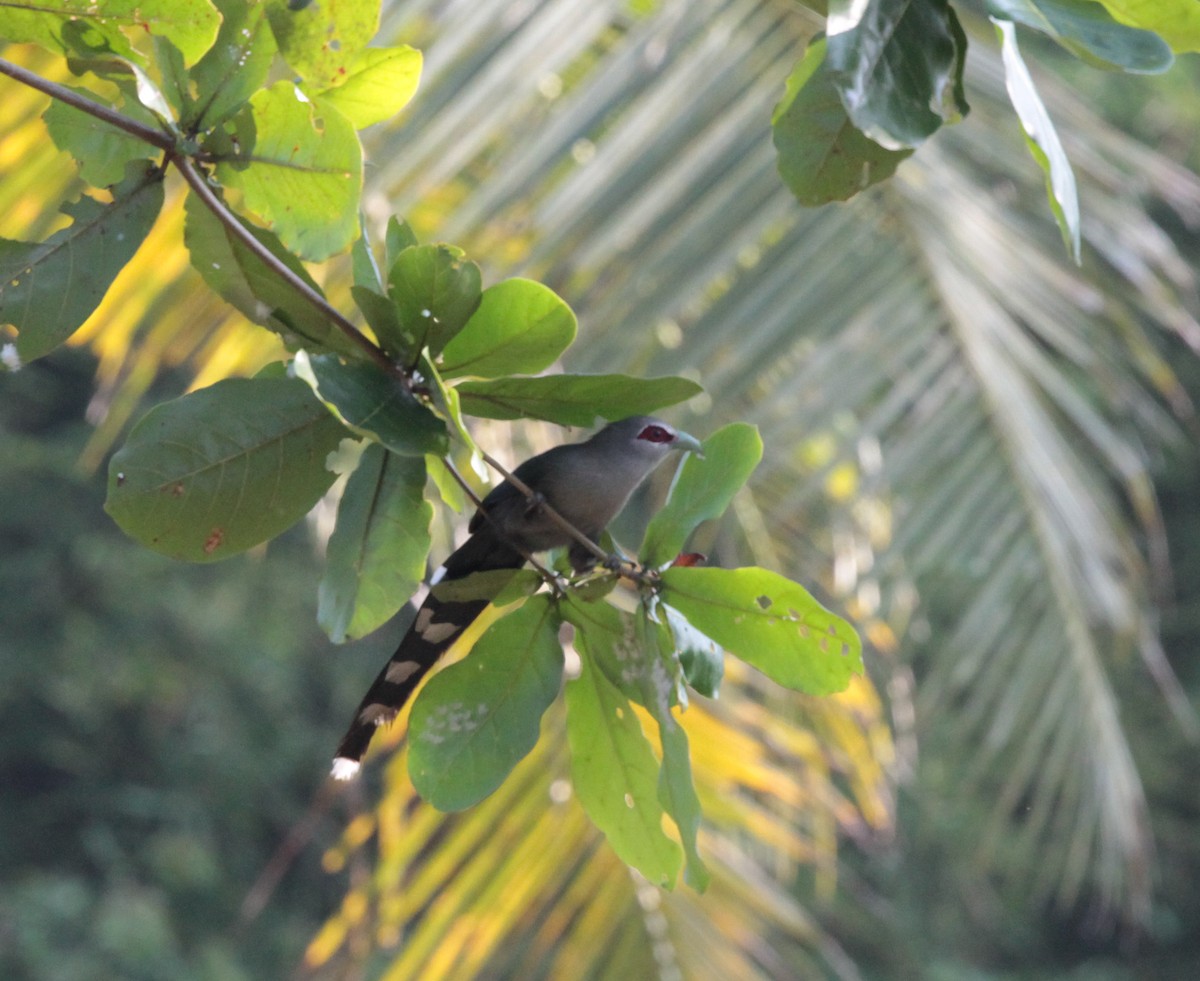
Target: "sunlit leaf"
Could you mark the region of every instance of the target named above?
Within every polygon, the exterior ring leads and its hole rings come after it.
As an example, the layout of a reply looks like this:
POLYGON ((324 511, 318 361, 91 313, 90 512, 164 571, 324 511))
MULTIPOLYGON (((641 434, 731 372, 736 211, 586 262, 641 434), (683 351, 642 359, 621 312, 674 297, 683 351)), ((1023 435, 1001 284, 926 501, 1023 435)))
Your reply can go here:
POLYGON ((310 86, 319 90, 337 84, 350 70, 359 53, 378 31, 380 0, 339 0, 335 3, 301 2, 294 0, 268 0, 267 9, 273 31, 281 52, 288 63, 310 86))
POLYGON ((507 374, 534 373, 549 367, 575 338, 576 318, 567 304, 546 286, 529 280, 509 279, 492 286, 483 292, 480 304, 465 326, 446 346, 442 353, 442 377, 449 379, 465 376, 492 378, 507 374))
POLYGON ((122 449, 111 460, 105 508, 125 532, 153 550, 187 561, 207 562, 227 558, 277 535, 305 515, 332 484, 334 477, 324 462, 347 432, 298 379, 229 379, 155 407, 134 427, 122 449))
POLYGON ((381 335, 380 341, 398 357, 410 358, 426 348, 436 357, 464 327, 481 304, 481 274, 478 266, 464 257, 460 250, 444 245, 409 246, 397 255, 388 272, 388 297, 395 306, 400 336, 381 335))
POLYGON ((1200 9, 1190 0, 1099 0, 1119 22, 1156 33, 1165 39, 1176 52, 1200 51, 1200 9))
POLYGON ((412 98, 418 87, 422 63, 422 53, 406 45, 391 48, 368 48, 361 52, 347 71, 346 78, 334 87, 325 89, 321 94, 325 101, 336 106, 358 130, 390 118, 400 111, 412 98))
POLYGON ((567 736, 571 752, 571 770, 575 793, 590 818, 603 833, 618 856, 652 882, 669 888, 675 882, 682 860, 681 848, 662 831, 663 810, 657 795, 658 763, 629 703, 592 663, 589 646, 602 641, 580 631, 575 637, 582 654, 580 676, 566 684, 567 736))
POLYGON ((241 0, 214 0, 222 15, 222 21, 216 42, 190 72, 191 85, 186 93, 187 106, 182 119, 202 132, 214 127, 240 109, 265 82, 276 52, 276 46, 266 18, 266 6, 260 3, 246 3, 241 0))
POLYGON ((338 508, 337 521, 326 548, 326 568, 318 593, 318 621, 335 643, 362 636, 374 630, 396 613, 422 581, 430 545, 429 525, 434 509, 423 497, 426 478, 424 462, 420 457, 394 455, 375 442, 367 446, 357 467, 349 478, 338 508))
POLYGON ((318 98, 310 99, 290 81, 279 81, 269 88, 257 91, 236 119, 239 155, 219 163, 216 172, 221 183, 240 192, 246 208, 262 219, 287 247, 305 260, 322 260, 349 247, 357 233, 357 212, 362 180, 362 151, 353 127, 340 111, 318 98))
POLYGON ((208 0, 105 0, 101 3, 84 0, 40 0, 36 2, 12 0, 0 8, 0 36, 12 42, 32 42, 62 53, 93 53, 98 50, 97 43, 110 45, 114 54, 133 57, 133 52, 121 34, 122 29, 134 34, 147 33, 169 39, 183 54, 188 64, 195 62, 214 42, 221 17, 208 0))
POLYGON ((1031 154, 1044 172, 1048 198, 1068 250, 1076 262, 1080 262, 1080 215, 1074 171, 1017 46, 1016 27, 1009 21, 992 18, 1001 40, 1008 92, 1026 135, 1026 142, 1031 154))
POLYGON ((550 596, 534 596, 518 609, 495 622, 475 643, 469 656, 437 673, 416 698, 409 720, 409 772, 420 795, 441 810, 458 810, 471 806, 494 791, 537 742, 542 714, 557 696, 562 682, 563 652, 558 637, 559 618, 550 596))
POLYGON ((752 567, 728 570, 715 568, 672 568, 662 573, 664 602, 678 610, 700 631, 783 686, 811 694, 824 695, 844 689, 852 674, 862 671, 861 642, 850 624, 825 609, 801 586, 767 570, 752 567))
POLYGON ((651 521, 639 552, 640 559, 651 566, 657 566, 674 558, 682 550, 691 534, 702 522, 719 518, 756 468, 762 456, 762 442, 755 427, 745 424, 732 424, 719 430, 703 442, 703 456, 689 453, 679 471, 667 502, 651 521))
MULTIPOLYGON (((48 130, 56 146, 74 156, 79 165, 81 178, 94 186, 105 187, 118 183, 123 179, 128 163, 139 160, 147 160, 158 155, 159 151, 143 141, 89 114, 60 101, 52 101, 43 116, 48 130)), ((121 111, 128 115, 139 116, 142 122, 152 121, 149 113, 137 113, 140 104, 122 106, 121 111)), ((94 101, 99 101, 93 93, 74 88, 75 95, 94 101)))
POLYGON ((1095 66, 1139 73, 1160 73, 1166 71, 1174 61, 1170 47, 1154 33, 1125 26, 1115 21, 1101 4, 1090 0, 987 0, 986 9, 996 18, 1016 22, 1045 34, 1082 59, 1095 66))

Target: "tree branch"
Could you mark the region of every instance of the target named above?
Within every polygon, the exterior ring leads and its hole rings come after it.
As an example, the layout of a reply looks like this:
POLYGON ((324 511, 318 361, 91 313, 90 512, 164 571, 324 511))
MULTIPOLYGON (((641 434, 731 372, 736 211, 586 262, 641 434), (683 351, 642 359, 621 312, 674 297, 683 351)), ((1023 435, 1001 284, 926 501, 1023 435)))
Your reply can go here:
POLYGON ((190 156, 181 151, 173 135, 146 125, 102 104, 5 60, 0 59, 0 73, 90 115, 163 151, 167 162, 175 166, 191 189, 229 232, 235 236, 262 262, 324 316, 375 363, 411 390, 410 376, 321 295, 259 242, 212 189, 190 156))
POLYGON ((410 377, 339 311, 320 294, 257 240, 216 194, 191 159, 172 148, 167 150, 167 158, 178 170, 191 189, 229 232, 235 236, 262 262, 324 316, 363 351, 368 357, 392 376, 402 381, 411 390, 410 377))
POLYGON ((100 103, 86 97, 60 84, 44 78, 22 67, 0 58, 0 73, 103 121, 159 149, 170 152, 174 150, 175 138, 165 131, 148 126, 100 103))

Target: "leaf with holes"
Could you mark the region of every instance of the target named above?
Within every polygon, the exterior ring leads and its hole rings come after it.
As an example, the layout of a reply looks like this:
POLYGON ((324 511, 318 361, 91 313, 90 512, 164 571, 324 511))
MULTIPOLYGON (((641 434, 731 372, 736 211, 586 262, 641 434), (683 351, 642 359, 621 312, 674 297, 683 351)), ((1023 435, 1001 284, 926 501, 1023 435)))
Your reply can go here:
POLYGON ((400 336, 381 335, 380 341, 394 356, 409 358, 427 348, 434 357, 464 328, 481 304, 481 275, 478 265, 465 259, 461 250, 445 245, 405 247, 396 257, 388 273, 388 296, 396 311, 400 336))
POLYGON ((318 591, 318 622, 336 644, 371 633, 395 613, 422 581, 430 545, 429 525, 433 514, 432 505, 423 498, 426 476, 423 458, 390 453, 379 444, 368 444, 357 466, 349 478, 339 504, 336 524, 326 550, 326 569, 318 591))
POLYGON ((245 208, 263 220, 287 248, 303 259, 318 261, 349 248, 357 232, 357 212, 362 183, 362 153, 356 132, 339 110, 319 98, 311 99, 289 81, 279 81, 267 89, 260 89, 235 119, 239 154, 218 164, 217 175, 223 185, 240 191, 245 208))
POLYGON ((224 559, 276 536, 304 516, 332 484, 335 475, 325 467, 326 458, 348 434, 303 382, 293 379, 229 379, 153 408, 135 427, 110 464, 106 510, 127 534, 153 549, 178 559, 202 562, 224 559))
POLYGON ((592 426, 597 418, 615 420, 634 415, 648 414, 660 408, 682 402, 703 391, 700 385, 688 379, 677 377, 640 378, 617 374, 595 375, 556 374, 536 377, 511 377, 464 382, 456 386, 464 413, 479 417, 504 420, 527 418, 541 419, 567 426, 592 426))
POLYGON ((429 681, 415 701, 410 715, 408 766, 413 785, 423 798, 442 811, 455 811, 471 806, 497 789, 515 765, 532 750, 539 736, 541 716, 559 694, 564 660, 558 636, 559 618, 553 601, 545 594, 534 597, 490 626, 475 643, 468 657, 443 669, 429 681))
POLYGON ((726 649, 783 686, 813 695, 824 695, 844 690, 852 674, 862 672, 861 642, 853 626, 820 605, 802 586, 770 571, 755 567, 732 569, 676 567, 662 572, 663 601, 678 610, 692 625, 726 649))
POLYGON ((24 362, 46 355, 70 337, 96 309, 115 278, 133 256, 152 227, 163 203, 162 175, 145 164, 130 164, 128 177, 113 189, 113 201, 106 205, 86 196, 63 206, 63 213, 73 218, 72 223, 39 244, 0 239, 0 323, 10 323, 18 329, 17 352, 24 362))
POLYGON ((595 663, 594 645, 605 644, 604 635, 577 629, 576 642, 581 654, 580 676, 566 684, 567 730, 573 785, 581 805, 623 862, 638 870, 648 881, 670 889, 674 885, 682 862, 681 847, 664 833, 662 826, 663 809, 657 794, 658 763, 630 703, 605 677, 595 663))
POLYGON ((380 0, 339 0, 335 3, 300 2, 296 0, 268 0, 267 9, 272 29, 282 54, 288 64, 312 86, 319 89, 333 85, 346 75, 360 52, 379 30, 380 0))

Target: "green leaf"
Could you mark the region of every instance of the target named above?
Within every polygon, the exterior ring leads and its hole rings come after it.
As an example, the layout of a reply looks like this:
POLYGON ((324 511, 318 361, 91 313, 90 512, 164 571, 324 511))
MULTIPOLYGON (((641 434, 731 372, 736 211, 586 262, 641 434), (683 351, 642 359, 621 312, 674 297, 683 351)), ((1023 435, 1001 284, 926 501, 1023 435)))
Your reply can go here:
POLYGON ((335 475, 325 467, 326 458, 348 434, 302 382, 294 379, 229 379, 153 408, 135 427, 110 464, 106 510, 127 534, 154 550, 179 559, 202 562, 224 559, 276 536, 304 516, 332 484, 335 475))
POLYGON ((410 101, 417 91, 422 67, 422 54, 418 51, 405 45, 391 48, 368 48, 359 54, 344 79, 334 87, 325 89, 321 94, 324 99, 338 107, 358 130, 393 117, 410 101))
POLYGON ((349 428, 378 442, 400 455, 421 456, 430 453, 441 455, 447 452, 449 444, 445 425, 412 395, 399 379, 388 375, 376 364, 359 361, 344 362, 332 355, 310 356, 301 350, 294 360, 295 373, 310 383, 320 398, 336 411, 349 428))
MULTIPOLYGON (((156 148, 90 114, 61 101, 53 100, 43 116, 48 132, 57 147, 73 156, 79 165, 80 176, 94 187, 105 187, 118 183, 123 179, 128 164, 134 161, 148 160, 160 152, 156 148)), ((150 123, 153 117, 138 103, 121 107, 124 113, 150 123)), ((93 93, 77 88, 71 90, 78 96, 113 109, 93 93)))
POLYGON ((378 31, 380 0, 338 0, 334 2, 298 2, 294 0, 268 0, 267 7, 271 25, 281 52, 291 68, 301 75, 311 87, 318 90, 332 86, 347 75, 358 54, 378 31))
POLYGON ((137 57, 122 33, 122 29, 138 36, 148 34, 169 39, 182 53, 190 66, 214 43, 221 17, 208 0, 105 0, 101 3, 90 0, 9 0, 0 9, 0 36, 10 42, 31 42, 64 54, 94 54, 105 51, 131 58, 137 57))
POLYGON ((865 0, 832 0, 827 25, 827 59, 849 117, 863 134, 889 150, 917 147, 945 122, 956 122, 969 111, 958 83, 966 53, 962 29, 946 0, 865 0))
POLYGON ((265 7, 261 4, 249 4, 241 0, 215 0, 223 18, 216 42, 190 73, 195 95, 188 93, 188 105, 182 117, 185 124, 202 132, 210 130, 239 110, 265 83, 277 49, 267 21, 265 7))
MULTIPOLYGON (((249 319, 278 333, 293 350, 301 344, 316 351, 334 351, 350 356, 361 356, 359 349, 319 311, 269 268, 194 195, 189 195, 185 203, 184 241, 194 267, 210 287, 249 319)), ((301 262, 283 247, 276 235, 239 219, 240 223, 263 246, 317 292, 321 291, 301 262)))
POLYGON ((429 525, 434 509, 423 497, 426 475, 423 458, 393 454, 375 442, 366 447, 358 466, 349 478, 339 505, 336 524, 326 549, 326 570, 318 591, 318 622, 335 643, 364 636, 379 627, 399 609, 423 579, 430 543, 429 525))
POLYGON ((1118 22, 1154 32, 1163 37, 1176 53, 1200 51, 1200 5, 1191 0, 1100 0, 1118 22))
POLYGON ((470 807, 496 790, 520 760, 532 750, 538 740, 541 716, 557 696, 561 685, 564 659, 558 636, 559 618, 551 598, 540 594, 489 627, 464 660, 445 668, 430 680, 414 702, 409 722, 409 772, 417 792, 439 810, 452 811, 470 807))
POLYGON ((862 672, 861 641, 851 625, 822 607, 803 587, 772 572, 754 567, 736 569, 671 567, 663 573, 663 601, 680 612, 698 630, 781 685, 807 694, 822 695, 843 690, 854 672, 862 672))
POLYGON ((566 426, 591 427, 597 418, 615 420, 634 415, 648 414, 660 408, 682 402, 703 391, 702 386, 691 380, 679 377, 637 378, 620 374, 590 375, 557 374, 537 377, 513 377, 463 382, 456 387, 464 413, 480 417, 505 420, 528 418, 542 419, 566 426))
POLYGON ((385 288, 381 272, 375 254, 368 230, 365 215, 360 214, 360 235, 351 248, 352 276, 354 285, 371 291, 382 296, 385 288))
POLYGON ((74 221, 39 244, 0 239, 0 323, 10 323, 18 330, 17 353, 26 362, 48 354, 73 334, 98 306, 116 276, 132 258, 153 225, 163 203, 162 173, 136 163, 129 167, 130 176, 113 189, 113 201, 106 205, 86 196, 63 206, 62 211, 74 221))
POLYGON ((911 149, 888 150, 864 136, 850 120, 826 62, 826 41, 821 37, 812 42, 788 79, 784 97, 775 109, 772 120, 773 140, 778 156, 777 165, 782 179, 802 206, 815 206, 838 200, 846 200, 865 188, 891 176, 901 161, 911 155, 911 149))
POLYGON ((686 859, 686 882, 702 892, 708 884, 709 874, 696 848, 701 812, 691 773, 687 736, 672 712, 674 702, 672 695, 677 685, 678 662, 672 638, 666 626, 652 621, 644 606, 639 609, 636 620, 636 631, 643 667, 640 677, 644 697, 638 701, 648 709, 658 725, 662 750, 662 760, 657 789, 659 801, 678 828, 686 859))
POLYGON ((379 337, 383 346, 396 357, 409 360, 427 346, 432 356, 441 353, 448 342, 464 328, 481 304, 481 274, 477 264, 466 260, 460 250, 445 245, 409 246, 397 255, 388 273, 388 296, 396 308, 400 329, 399 336, 379 337))
POLYGON ((1118 24, 1101 4, 1087 0, 987 0, 986 9, 993 17, 1019 23, 1045 34, 1088 63, 1098 67, 1137 73, 1157 74, 1169 69, 1174 60, 1170 47, 1155 33, 1118 24))
POLYGON ((1068 251, 1077 263, 1081 262, 1080 215, 1074 173, 1054 127, 1019 51, 1015 26, 1009 21, 992 18, 999 35, 1008 93, 1024 130, 1029 151, 1045 174, 1048 198, 1068 251))
POLYGON ((717 643, 690 624, 682 614, 666 604, 660 604, 664 616, 687 683, 700 694, 710 698, 717 698, 724 671, 724 651, 717 643))
POLYGON ((630 704, 596 667, 590 647, 605 640, 577 628, 576 642, 581 654, 580 676, 566 685, 567 731, 573 784, 580 804, 623 862, 638 870, 650 882, 669 888, 674 885, 682 860, 681 847, 664 833, 662 826, 663 809, 657 794, 658 763, 630 704))
POLYGON ((390 269, 401 252, 408 248, 419 244, 417 237, 407 222, 399 219, 395 216, 391 216, 388 221, 385 236, 385 244, 386 268, 390 269))
POLYGON ((239 156, 218 163, 217 175, 222 184, 240 191, 245 206, 277 233, 283 244, 302 258, 317 261, 347 249, 357 234, 357 215, 362 183, 362 150, 353 126, 336 108, 319 98, 311 99, 291 82, 282 81, 255 93, 247 107, 236 117, 239 156))
POLYGON ((670 561, 678 555, 697 525, 720 517, 761 460, 763 447, 757 428, 740 422, 722 428, 703 443, 703 458, 694 453, 688 454, 680 469, 666 505, 651 519, 639 555, 647 565, 658 566, 670 561))
POLYGON ((483 292, 480 305, 461 332, 448 343, 442 353, 441 375, 446 379, 468 375, 487 378, 519 373, 536 373, 550 366, 573 341, 576 331, 576 319, 569 306, 548 287, 529 280, 514 278, 495 284, 483 292))

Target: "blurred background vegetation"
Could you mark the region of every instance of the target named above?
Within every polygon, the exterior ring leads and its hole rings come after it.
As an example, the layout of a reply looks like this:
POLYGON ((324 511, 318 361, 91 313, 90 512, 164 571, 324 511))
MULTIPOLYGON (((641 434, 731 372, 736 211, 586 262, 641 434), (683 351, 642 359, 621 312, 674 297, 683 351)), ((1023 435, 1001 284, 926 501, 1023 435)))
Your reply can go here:
MULTIPOLYGON (((335 651, 314 625, 321 514, 257 554, 209 567, 175 565, 124 540, 102 513, 104 459, 141 406, 281 355, 274 341, 205 295, 181 248, 179 200, 69 350, 0 379, 0 733, 0 973, 44 979, 348 977, 497 977, 1190 978, 1200 964, 1200 813, 1195 708, 1200 702, 1200 440, 1191 405, 1200 395, 1200 313, 1194 272, 1200 253, 1200 71, 1191 55, 1160 79, 1107 76, 1022 39, 1080 180, 1086 258, 1079 269, 1068 262, 1004 91, 990 26, 968 17, 970 118, 936 136, 886 184, 844 206, 800 210, 775 176, 769 113, 816 19, 780 0, 507 4, 454 1, 387 4, 381 40, 414 43, 427 55, 422 90, 404 117, 368 133, 368 218, 404 214, 424 237, 461 243, 492 278, 522 272, 553 285, 581 316, 573 370, 693 373, 709 390, 679 422, 701 435, 734 418, 760 425, 769 456, 729 522, 700 545, 718 561, 763 563, 804 581, 853 614, 872 649, 870 685, 823 705, 785 698, 748 678, 732 678, 720 701, 688 719, 718 881, 709 894, 660 896, 628 878, 560 798, 561 747, 551 738, 477 818, 436 820, 412 800, 399 765, 375 766, 359 789, 336 797, 323 784, 329 749, 399 628, 335 651), (554 868, 510 868, 505 857, 532 832, 571 845, 554 868)), ((5 82, 0 119, 0 235, 40 238, 57 203, 80 186, 41 128, 42 98, 5 82)), ((490 427, 480 441, 516 458, 554 433, 490 427)), ((346 270, 335 262, 321 272, 331 296, 345 298, 346 270)), ((9 55, 50 73, 50 62, 22 50, 9 55)))

